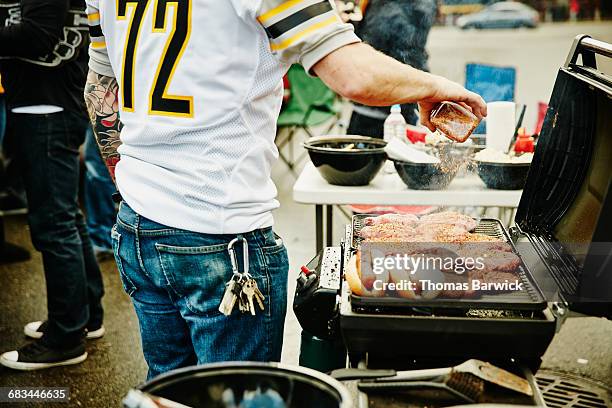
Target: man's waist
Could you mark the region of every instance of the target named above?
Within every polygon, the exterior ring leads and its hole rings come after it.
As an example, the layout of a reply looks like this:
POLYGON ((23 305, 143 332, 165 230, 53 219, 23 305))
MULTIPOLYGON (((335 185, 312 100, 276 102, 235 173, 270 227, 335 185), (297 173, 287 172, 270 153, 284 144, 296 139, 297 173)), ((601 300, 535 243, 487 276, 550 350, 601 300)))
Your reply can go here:
POLYGON ((203 232, 191 229, 186 229, 168 225, 152 220, 136 211, 125 201, 121 201, 117 218, 120 226, 138 234, 152 236, 174 235, 193 234, 204 235, 223 240, 231 239, 238 234, 248 239, 252 238, 257 239, 263 236, 267 236, 272 233, 272 225, 265 225, 258 228, 250 228, 243 231, 239 231, 220 233, 214 231, 208 232, 203 232))

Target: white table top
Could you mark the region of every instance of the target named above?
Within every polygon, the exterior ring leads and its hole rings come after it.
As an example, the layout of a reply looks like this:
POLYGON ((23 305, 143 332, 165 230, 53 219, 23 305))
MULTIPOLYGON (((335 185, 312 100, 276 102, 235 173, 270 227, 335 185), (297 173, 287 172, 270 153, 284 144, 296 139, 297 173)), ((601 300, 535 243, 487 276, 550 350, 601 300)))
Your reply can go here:
POLYGON ((332 185, 327 183, 310 161, 302 171, 293 187, 293 198, 297 203, 329 205, 336 204, 411 205, 425 205, 452 206, 517 207, 523 190, 489 190, 475 173, 462 177, 456 177, 445 190, 409 190, 397 174, 385 174, 383 169, 368 186, 353 187, 332 185))

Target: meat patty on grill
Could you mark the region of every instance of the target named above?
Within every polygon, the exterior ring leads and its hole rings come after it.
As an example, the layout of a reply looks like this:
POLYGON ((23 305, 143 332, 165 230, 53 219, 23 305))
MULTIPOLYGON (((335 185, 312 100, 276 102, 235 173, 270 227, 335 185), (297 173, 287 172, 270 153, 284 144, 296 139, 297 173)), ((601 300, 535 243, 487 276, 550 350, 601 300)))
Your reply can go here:
POLYGON ((371 217, 365 218, 364 223, 367 226, 392 223, 395 224, 401 224, 409 226, 414 226, 419 222, 419 218, 417 216, 410 214, 386 214, 375 217, 371 217))
POLYGON ((452 211, 443 212, 435 213, 423 216, 419 219, 420 224, 451 224, 460 227, 464 228, 466 232, 474 230, 477 226, 477 221, 467 215, 452 211))
POLYGON ((416 231, 412 227, 404 224, 392 223, 382 223, 363 227, 359 233, 361 238, 371 241, 376 241, 380 239, 397 238, 409 241, 414 237, 416 231))

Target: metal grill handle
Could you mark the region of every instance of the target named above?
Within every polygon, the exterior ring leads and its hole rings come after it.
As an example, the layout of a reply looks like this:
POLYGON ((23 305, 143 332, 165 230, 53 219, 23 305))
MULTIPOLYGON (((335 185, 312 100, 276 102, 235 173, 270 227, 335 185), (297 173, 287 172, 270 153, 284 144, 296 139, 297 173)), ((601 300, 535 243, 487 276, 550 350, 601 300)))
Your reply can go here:
POLYGON ((584 66, 593 68, 597 68, 595 58, 595 53, 612 59, 612 44, 607 43, 599 40, 594 39, 587 35, 582 34, 575 37, 575 38, 564 66, 567 68, 571 65, 576 63, 579 55, 582 55, 582 61, 584 66))

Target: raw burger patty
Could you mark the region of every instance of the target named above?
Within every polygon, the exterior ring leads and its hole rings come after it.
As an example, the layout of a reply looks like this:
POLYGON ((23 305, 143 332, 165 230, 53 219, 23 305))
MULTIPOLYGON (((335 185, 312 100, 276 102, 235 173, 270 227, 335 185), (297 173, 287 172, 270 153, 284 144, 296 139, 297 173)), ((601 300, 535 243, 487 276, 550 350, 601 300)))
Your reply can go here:
POLYGON ((410 214, 386 214, 375 217, 371 217, 365 218, 364 222, 366 226, 385 224, 390 223, 407 225, 408 226, 413 226, 418 223, 419 220, 417 216, 410 214))
POLYGON ((390 223, 382 223, 380 224, 372 225, 363 227, 360 232, 360 237, 370 241, 375 241, 379 239, 385 240, 391 238, 408 240, 415 236, 415 229, 404 224, 390 223))
POLYGON ((499 251, 494 251, 483 257, 483 261, 485 265, 485 271, 503 271, 512 272, 516 270, 519 266, 521 262, 519 257, 515 254, 511 252, 499 251))
POLYGON ((450 224, 464 228, 466 232, 474 230, 478 224, 474 219, 466 215, 456 212, 450 211, 442 212, 426 215, 420 218, 420 224, 450 224))

